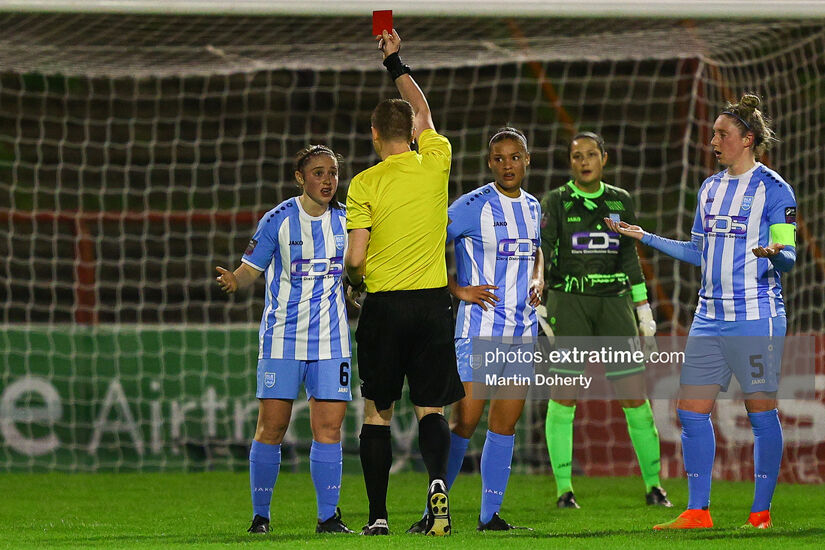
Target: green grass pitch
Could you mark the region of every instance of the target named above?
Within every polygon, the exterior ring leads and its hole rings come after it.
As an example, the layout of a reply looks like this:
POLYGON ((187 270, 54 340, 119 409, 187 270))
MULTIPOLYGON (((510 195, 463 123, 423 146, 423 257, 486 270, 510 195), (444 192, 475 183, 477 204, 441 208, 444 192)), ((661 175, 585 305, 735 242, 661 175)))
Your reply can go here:
MULTIPOLYGON (((451 493, 454 536, 444 538, 430 538, 403 534, 407 527, 419 517, 425 502, 426 481, 424 473, 405 473, 391 476, 388 504, 392 537, 365 537, 353 535, 315 535, 315 494, 308 474, 281 473, 274 494, 273 533, 253 536, 245 532, 251 518, 247 475, 241 473, 215 472, 192 474, 0 474, 0 548, 148 548, 287 547, 341 549, 358 548, 492 548, 512 550, 543 548, 601 548, 607 550, 650 548, 794 548, 825 548, 825 491, 821 486, 779 485, 773 507, 774 529, 766 531, 740 530, 748 514, 753 488, 752 483, 714 482, 712 511, 715 529, 685 532, 653 532, 653 524, 674 518, 686 505, 686 481, 670 480, 665 484, 676 507, 672 509, 646 507, 639 478, 578 478, 573 480, 582 510, 556 510, 554 486, 551 476, 512 475, 501 515, 511 523, 530 526, 536 530, 501 533, 475 533, 480 496, 480 476, 461 475, 451 493)), ((368 517, 363 481, 358 475, 344 475, 341 505, 345 522, 358 531, 368 517)))

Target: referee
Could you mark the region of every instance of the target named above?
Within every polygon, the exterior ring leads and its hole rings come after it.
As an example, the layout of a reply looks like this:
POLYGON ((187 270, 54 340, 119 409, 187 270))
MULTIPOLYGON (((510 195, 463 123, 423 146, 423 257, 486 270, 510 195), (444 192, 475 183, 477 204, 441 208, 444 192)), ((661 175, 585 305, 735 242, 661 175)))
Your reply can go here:
POLYGON ((386 496, 392 456, 390 428, 394 402, 400 398, 406 376, 419 425, 419 447, 429 475, 427 535, 450 535, 450 521, 446 477, 451 433, 442 408, 461 399, 465 394, 457 372, 453 335, 452 301, 447 288, 445 251, 451 146, 448 140, 435 131, 427 100, 398 56, 401 40, 395 30, 378 37, 385 65, 403 98, 380 102, 371 115, 373 145, 382 161, 351 179, 347 199, 348 248, 344 259, 351 296, 367 291, 356 333, 357 355, 362 394, 365 399, 364 422, 360 436, 360 454, 370 511, 368 524, 361 530, 363 535, 388 535, 386 496), (410 150, 412 140, 418 141, 418 152, 410 150))

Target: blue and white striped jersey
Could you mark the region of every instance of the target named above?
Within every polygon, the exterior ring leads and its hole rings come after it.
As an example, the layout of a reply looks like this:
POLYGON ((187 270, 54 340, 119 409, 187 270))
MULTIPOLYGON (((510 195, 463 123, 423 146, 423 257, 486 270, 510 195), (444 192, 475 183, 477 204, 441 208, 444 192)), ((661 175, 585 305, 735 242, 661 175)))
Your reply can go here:
POLYGON ((519 198, 510 198, 500 193, 492 182, 458 198, 448 209, 447 243, 455 239, 457 281, 460 286, 492 284, 499 288, 492 292, 501 298, 495 307, 487 306, 486 312, 478 305, 461 302, 458 309, 455 333, 455 338, 468 338, 476 336, 502 336, 506 337, 537 336, 535 310, 529 303, 528 293, 537 249, 540 245, 540 223, 541 215, 539 201, 523 190, 519 198))
POLYGON ((731 176, 725 171, 715 174, 704 181, 698 195, 697 207, 692 233, 702 238, 701 263, 701 286, 696 314, 706 318, 729 321, 762 319, 785 314, 781 290, 780 274, 767 258, 758 258, 751 252, 754 247, 771 245, 770 226, 774 224, 796 223, 796 203, 793 190, 778 174, 757 162, 752 169, 738 176, 731 176))
POLYGON ((350 336, 341 277, 343 272, 343 258, 347 243, 346 214, 344 209, 331 208, 319 217, 310 216, 302 208, 297 198, 290 198, 266 213, 260 221, 256 232, 242 258, 243 262, 260 271, 266 271, 266 297, 259 334, 259 359, 280 359, 313 360, 350 357, 350 336))

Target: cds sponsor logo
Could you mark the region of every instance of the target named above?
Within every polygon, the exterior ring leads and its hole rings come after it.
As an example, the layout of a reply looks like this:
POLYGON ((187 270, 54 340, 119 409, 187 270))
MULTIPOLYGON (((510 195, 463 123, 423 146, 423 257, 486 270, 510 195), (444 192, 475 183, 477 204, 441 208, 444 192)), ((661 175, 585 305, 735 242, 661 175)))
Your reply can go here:
POLYGON ((708 233, 712 233, 738 235, 744 235, 747 231, 747 217, 743 216, 709 215, 704 216, 704 230, 708 233))
POLYGON ((533 257, 538 246, 537 242, 532 239, 522 238, 517 239, 501 239, 498 243, 498 258, 519 259, 533 257))
POLYGON ((340 276, 343 272, 343 256, 337 256, 332 258, 299 259, 292 262, 290 269, 291 276, 303 278, 317 278, 329 276, 340 276))
POLYGON ((571 242, 573 251, 586 252, 600 252, 604 251, 611 252, 618 252, 620 245, 619 233, 609 232, 577 232, 572 235, 571 242))

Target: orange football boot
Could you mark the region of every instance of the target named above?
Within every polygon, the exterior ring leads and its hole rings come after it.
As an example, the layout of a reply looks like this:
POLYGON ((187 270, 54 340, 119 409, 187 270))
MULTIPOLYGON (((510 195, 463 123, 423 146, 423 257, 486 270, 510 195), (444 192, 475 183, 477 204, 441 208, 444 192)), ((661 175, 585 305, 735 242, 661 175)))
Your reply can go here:
POLYGON ((763 511, 750 513, 748 520, 741 528, 749 528, 766 529, 772 527, 772 523, 769 510, 765 510, 763 511))
POLYGON ((654 525, 653 530, 681 529, 710 528, 714 526, 708 509, 688 509, 683 512, 674 520, 662 524, 654 525))

